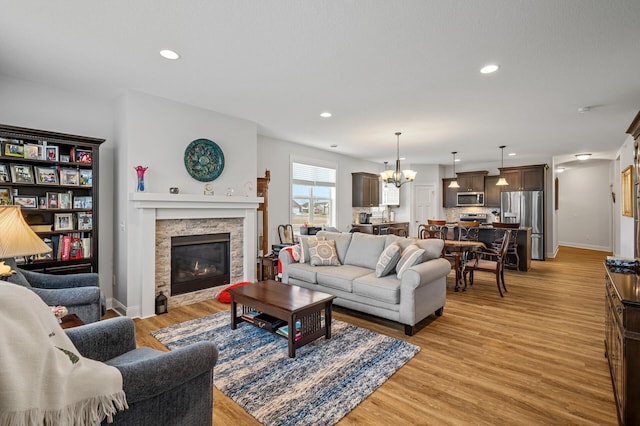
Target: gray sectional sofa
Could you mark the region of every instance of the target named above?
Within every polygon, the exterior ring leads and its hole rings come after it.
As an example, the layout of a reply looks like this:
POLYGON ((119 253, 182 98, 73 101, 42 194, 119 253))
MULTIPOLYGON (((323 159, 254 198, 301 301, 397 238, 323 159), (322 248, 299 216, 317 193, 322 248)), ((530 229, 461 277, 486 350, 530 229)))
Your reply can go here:
POLYGON ((282 282, 335 295, 334 304, 399 322, 405 326, 405 334, 412 335, 416 324, 431 314, 442 315, 446 299, 446 277, 451 269, 449 261, 440 257, 443 247, 443 241, 438 239, 429 239, 421 240, 390 235, 382 236, 359 233, 345 233, 321 231, 315 236, 334 241, 340 266, 314 266, 294 260, 289 251, 281 250, 279 257, 282 267, 282 282), (377 277, 375 272, 380 256, 387 247, 395 242, 403 250, 413 243, 423 250, 422 262, 410 267, 402 272, 400 280, 394 269, 389 275, 377 277))

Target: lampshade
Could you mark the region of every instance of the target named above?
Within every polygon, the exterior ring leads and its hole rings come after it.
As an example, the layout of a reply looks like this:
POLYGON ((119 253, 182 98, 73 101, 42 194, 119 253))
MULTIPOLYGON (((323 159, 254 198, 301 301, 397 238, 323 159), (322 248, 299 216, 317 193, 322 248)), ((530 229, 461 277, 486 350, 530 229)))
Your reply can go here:
POLYGON ((52 250, 38 235, 34 233, 24 219, 20 206, 0 206, 0 259, 13 257, 28 256, 49 252, 52 250))
POLYGON ((504 159, 503 155, 504 149, 507 146, 498 146, 501 150, 501 164, 500 175, 498 181, 496 182, 496 186, 507 186, 509 185, 506 179, 501 175, 501 171, 504 166, 504 159))

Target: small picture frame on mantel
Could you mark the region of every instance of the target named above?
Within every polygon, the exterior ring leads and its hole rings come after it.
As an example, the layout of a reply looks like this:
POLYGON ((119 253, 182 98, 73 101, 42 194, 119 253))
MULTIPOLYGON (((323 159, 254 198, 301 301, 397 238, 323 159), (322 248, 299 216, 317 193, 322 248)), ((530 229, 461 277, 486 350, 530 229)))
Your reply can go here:
POLYGON ((633 194, 633 167, 634 166, 630 165, 622 171, 621 176, 621 183, 622 201, 621 212, 623 216, 634 217, 633 194))

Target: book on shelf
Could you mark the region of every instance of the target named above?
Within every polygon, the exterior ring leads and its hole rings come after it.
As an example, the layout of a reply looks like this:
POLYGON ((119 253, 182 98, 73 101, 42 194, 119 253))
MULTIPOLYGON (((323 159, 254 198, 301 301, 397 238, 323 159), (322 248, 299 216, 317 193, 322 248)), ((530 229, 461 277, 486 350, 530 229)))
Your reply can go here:
POLYGON ((83 258, 90 258, 91 256, 91 237, 85 237, 81 239, 83 258))
POLYGON ((71 247, 71 235, 65 235, 61 236, 62 243, 60 245, 60 256, 59 258, 64 261, 65 260, 69 260, 70 253, 71 247))

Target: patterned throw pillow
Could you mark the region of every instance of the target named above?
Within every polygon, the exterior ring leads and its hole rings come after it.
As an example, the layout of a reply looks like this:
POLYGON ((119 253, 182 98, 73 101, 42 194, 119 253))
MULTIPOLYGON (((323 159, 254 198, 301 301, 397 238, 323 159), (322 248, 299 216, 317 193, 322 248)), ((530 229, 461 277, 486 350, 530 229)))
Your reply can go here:
POLYGON ((319 240, 325 240, 325 237, 319 237, 314 236, 310 237, 300 237, 300 244, 301 248, 300 255, 300 263, 310 263, 309 246, 309 242, 319 240))
POLYGON ((385 276, 389 274, 393 271, 401 256, 401 250, 400 246, 396 243, 392 243, 382 252, 380 256, 376 265, 376 269, 375 273, 376 277, 381 277, 385 276))
POLYGON ((398 279, 402 279, 402 276, 406 270, 415 265, 422 263, 422 259, 425 252, 424 249, 419 249, 415 250, 412 250, 402 257, 396 266, 397 274, 398 279))
POLYGON ((321 240, 310 240, 309 242, 310 265, 315 266, 337 266, 341 265, 338 258, 335 245, 335 241, 331 240, 321 240))

